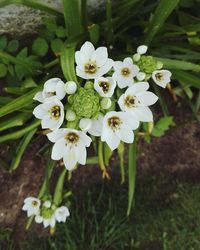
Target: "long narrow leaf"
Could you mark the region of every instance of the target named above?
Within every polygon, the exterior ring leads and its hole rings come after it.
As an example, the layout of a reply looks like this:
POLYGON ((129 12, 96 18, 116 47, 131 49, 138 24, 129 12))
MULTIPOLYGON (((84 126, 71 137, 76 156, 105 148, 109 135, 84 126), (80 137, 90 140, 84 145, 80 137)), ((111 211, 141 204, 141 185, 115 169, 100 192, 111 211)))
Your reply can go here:
POLYGON ((19 165, 22 157, 24 153, 32 138, 37 130, 38 129, 34 129, 32 130, 26 135, 24 137, 18 146, 16 150, 16 155, 14 156, 13 157, 10 168, 10 171, 12 171, 16 169, 19 165))
POLYGON ((158 5, 154 13, 152 18, 149 23, 147 27, 147 33, 146 42, 144 43, 148 44, 150 43, 156 34, 160 29, 168 17, 176 7, 178 5, 179 1, 180 0, 161 0, 158 5))
POLYGON ((22 129, 12 133, 6 134, 0 137, 0 143, 2 143, 6 141, 13 140, 20 138, 28 132, 39 126, 41 122, 40 120, 35 120, 31 125, 27 126, 26 127, 22 129))
POLYGON ((5 105, 0 108, 0 117, 1 117, 8 114, 13 112, 19 110, 24 107, 31 103, 34 96, 42 87, 43 86, 37 86, 39 87, 35 88, 29 92, 17 98, 5 105))
POLYGON ((175 70, 177 71, 172 71, 172 74, 174 78, 183 82, 184 83, 189 86, 194 86, 192 87, 200 88, 200 81, 199 77, 196 76, 192 74, 187 72, 181 71, 175 70))
POLYGON ((127 216, 131 215, 130 214, 131 209, 133 201, 135 190, 136 171, 136 158, 137 154, 136 151, 137 145, 137 141, 135 138, 135 141, 131 144, 129 145, 128 160, 128 201, 127 216))

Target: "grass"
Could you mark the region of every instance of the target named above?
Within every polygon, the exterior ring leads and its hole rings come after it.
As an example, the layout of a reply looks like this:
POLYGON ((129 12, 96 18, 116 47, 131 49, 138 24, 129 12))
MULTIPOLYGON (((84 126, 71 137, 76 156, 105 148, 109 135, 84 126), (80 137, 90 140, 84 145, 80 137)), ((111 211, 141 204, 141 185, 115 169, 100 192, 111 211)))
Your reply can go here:
MULTIPOLYGON (((200 230, 200 185, 194 184, 177 182, 165 175, 157 177, 153 176, 149 172, 138 178, 135 205, 134 210, 129 218, 126 217, 127 197, 127 193, 125 185, 120 187, 114 183, 103 184, 95 187, 93 191, 89 191, 84 194, 76 194, 73 199, 71 207, 71 216, 66 224, 60 224, 55 235, 51 237, 42 238, 30 231, 26 240, 20 243, 20 249, 27 250, 43 250, 47 249, 64 250, 128 250, 196 250, 200 249, 200 238, 199 234, 200 230)), ((1 234, 0 241, 3 249, 14 249, 10 233, 8 230, 1 230, 1 234)))

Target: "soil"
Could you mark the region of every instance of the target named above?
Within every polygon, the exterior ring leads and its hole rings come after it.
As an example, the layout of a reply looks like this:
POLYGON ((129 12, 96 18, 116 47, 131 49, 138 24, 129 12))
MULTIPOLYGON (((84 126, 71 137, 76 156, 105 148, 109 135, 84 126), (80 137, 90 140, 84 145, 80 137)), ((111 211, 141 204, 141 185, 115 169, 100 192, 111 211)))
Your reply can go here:
MULTIPOLYGON (((175 118, 176 126, 166 133, 166 135, 160 138, 152 138, 150 145, 142 140, 139 141, 138 156, 138 176, 141 176, 147 170, 156 176, 163 174, 170 175, 174 179, 192 182, 198 182, 200 175, 200 156, 199 152, 200 144, 200 126, 194 119, 188 107, 182 103, 170 105, 170 112, 175 118)), ((44 166, 46 159, 37 153, 40 147, 46 143, 45 139, 38 135, 38 139, 31 144, 25 154, 17 170, 10 174, 4 170, 0 169, 0 183, 1 187, 0 194, 0 226, 4 228, 9 228, 12 230, 14 239, 21 240, 26 236, 25 228, 26 218, 25 213, 21 210, 24 198, 28 196, 36 196, 43 180, 44 170, 44 166)), ((72 188, 78 187, 79 190, 90 188, 94 184, 102 182, 101 173, 98 166, 93 166, 82 167, 82 165, 72 178, 72 188)), ((116 155, 111 160, 108 170, 111 177, 111 186, 113 181, 116 181, 116 175, 117 168, 111 167, 116 164, 116 155)), ((5 158, 9 147, 4 145, 0 150, 0 157, 5 158)), ((156 111, 158 117, 161 116, 160 110, 156 111)), ((35 227, 37 231, 37 226, 33 226, 35 227)), ((41 226, 40 231, 41 234, 41 226)))

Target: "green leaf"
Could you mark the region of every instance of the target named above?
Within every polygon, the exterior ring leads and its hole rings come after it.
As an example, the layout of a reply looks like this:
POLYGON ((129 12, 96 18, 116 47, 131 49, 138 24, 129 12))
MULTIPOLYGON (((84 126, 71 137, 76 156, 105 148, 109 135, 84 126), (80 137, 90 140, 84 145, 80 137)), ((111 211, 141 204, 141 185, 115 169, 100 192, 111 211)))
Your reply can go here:
POLYGON ((66 48, 63 49, 61 53, 61 67, 64 75, 67 81, 76 81, 74 82, 78 83, 76 76, 74 62, 75 64, 75 51, 76 45, 78 41, 70 43, 68 43, 66 47, 66 48))
POLYGON ((62 201, 62 194, 64 182, 67 171, 66 168, 64 168, 60 175, 58 180, 56 186, 54 193, 53 202, 56 206, 59 206, 62 201))
POLYGON ((33 53, 41 57, 45 56, 47 54, 48 50, 48 45, 45 39, 43 38, 38 37, 38 38, 34 40, 32 47, 32 49, 33 53))
POLYGON ((59 38, 65 38, 67 34, 66 35, 66 30, 63 26, 59 26, 56 30, 56 36, 59 38))
POLYGON ((165 117, 159 118, 161 119, 157 122, 152 131, 152 135, 156 137, 159 137, 164 135, 167 130, 169 130, 169 127, 173 125, 174 125, 173 117, 171 116, 167 116, 169 117, 165 117))
POLYGON ((0 49, 3 50, 7 47, 7 38, 4 34, 4 36, 1 36, 0 39, 0 49))
POLYGON ((156 58, 156 60, 161 61, 163 64, 165 68, 170 69, 175 69, 188 71, 189 70, 197 72, 200 72, 200 65, 196 64, 186 61, 178 60, 163 58, 156 58))
POLYGON ((56 54, 58 53, 63 49, 64 45, 63 41, 60 39, 55 39, 51 41, 51 47, 52 51, 56 54))
POLYGON ((22 126, 23 125, 25 121, 29 119, 31 115, 27 115, 26 113, 22 113, 18 114, 10 118, 4 119, 0 119, 0 131, 3 131, 7 129, 19 126, 22 126))
POLYGON ((7 68, 4 64, 0 64, 0 78, 2 78, 6 76, 7 72, 7 68))
POLYGON ((133 143, 129 145, 128 160, 128 201, 127 216, 131 215, 130 214, 133 201, 135 190, 136 171, 136 163, 137 151, 136 153, 137 146, 137 142, 136 137, 133 143))
POLYGON ((88 27, 89 37, 90 35, 90 41, 95 45, 98 43, 100 35, 100 28, 98 24, 92 24, 92 25, 88 27))
POLYGON ((10 171, 14 171, 19 165, 22 157, 26 149, 35 133, 36 133, 37 129, 34 129, 32 130, 26 134, 17 147, 15 154, 16 155, 13 155, 12 161, 10 167, 10 171))
POLYGON ((36 93, 42 89, 42 85, 41 85, 36 88, 35 88, 29 92, 11 101, 2 107, 0 109, 0 117, 4 116, 15 111, 19 110, 24 107, 33 102, 33 98, 36 93))
POLYGON ((63 6, 64 16, 66 29, 67 31, 67 36, 69 37, 81 34, 83 32, 82 23, 82 17, 81 8, 82 0, 62 0, 63 6))
POLYGON ((44 18, 43 21, 48 31, 52 32, 56 32, 57 28, 57 26, 55 18, 44 18))
POLYGON ((174 78, 180 81, 189 86, 194 86, 192 87, 200 88, 200 82, 199 77, 196 76, 192 74, 187 72, 181 71, 175 70, 177 71, 172 71, 172 74, 174 78))
POLYGON ((11 53, 12 53, 18 50, 19 46, 19 41, 17 40, 11 40, 8 44, 7 51, 11 53))
POLYGON ((147 44, 148 45, 152 40, 156 34, 160 29, 168 17, 173 11, 175 9, 179 2, 179 0, 160 0, 154 13, 152 18, 149 22, 146 29, 146 34, 147 32, 145 44, 147 44))
POLYGON ((0 137, 0 143, 2 143, 6 141, 19 139, 20 138, 26 134, 28 132, 34 129, 40 125, 41 121, 39 120, 34 120, 32 124, 29 125, 24 128, 19 130, 12 133, 6 134, 0 137))

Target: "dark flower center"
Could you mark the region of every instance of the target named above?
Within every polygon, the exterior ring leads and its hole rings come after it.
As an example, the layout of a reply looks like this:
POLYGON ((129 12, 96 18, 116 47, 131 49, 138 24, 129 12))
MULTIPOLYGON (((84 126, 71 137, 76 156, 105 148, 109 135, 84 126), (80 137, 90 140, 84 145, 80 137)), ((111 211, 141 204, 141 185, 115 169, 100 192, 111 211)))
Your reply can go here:
POLYGON ((99 82, 99 85, 102 89, 104 93, 107 93, 109 91, 110 87, 109 82, 99 82))
POLYGON ((122 75, 127 77, 128 76, 130 75, 130 69, 126 67, 121 70, 122 75))
POLYGON ((133 96, 127 96, 124 101, 124 105, 130 108, 131 107, 135 107, 136 105, 136 98, 133 96))
POLYGON ((96 73, 97 69, 97 66, 95 62, 90 62, 86 64, 85 65, 84 70, 85 68, 85 73, 92 74, 96 73))
POLYGON ((50 114, 52 118, 53 117, 55 119, 59 119, 61 114, 61 111, 60 106, 56 105, 57 106, 53 106, 50 110, 50 114))
POLYGON ((163 74, 161 73, 156 73, 155 76, 156 80, 159 81, 163 80, 163 74))
POLYGON ((108 125, 113 131, 119 129, 121 124, 122 124, 122 122, 120 118, 116 116, 112 116, 114 117, 110 117, 108 120, 108 125))
POLYGON ((65 137, 65 139, 68 143, 72 144, 76 144, 78 142, 79 138, 79 137, 76 133, 72 132, 68 133, 65 137))

